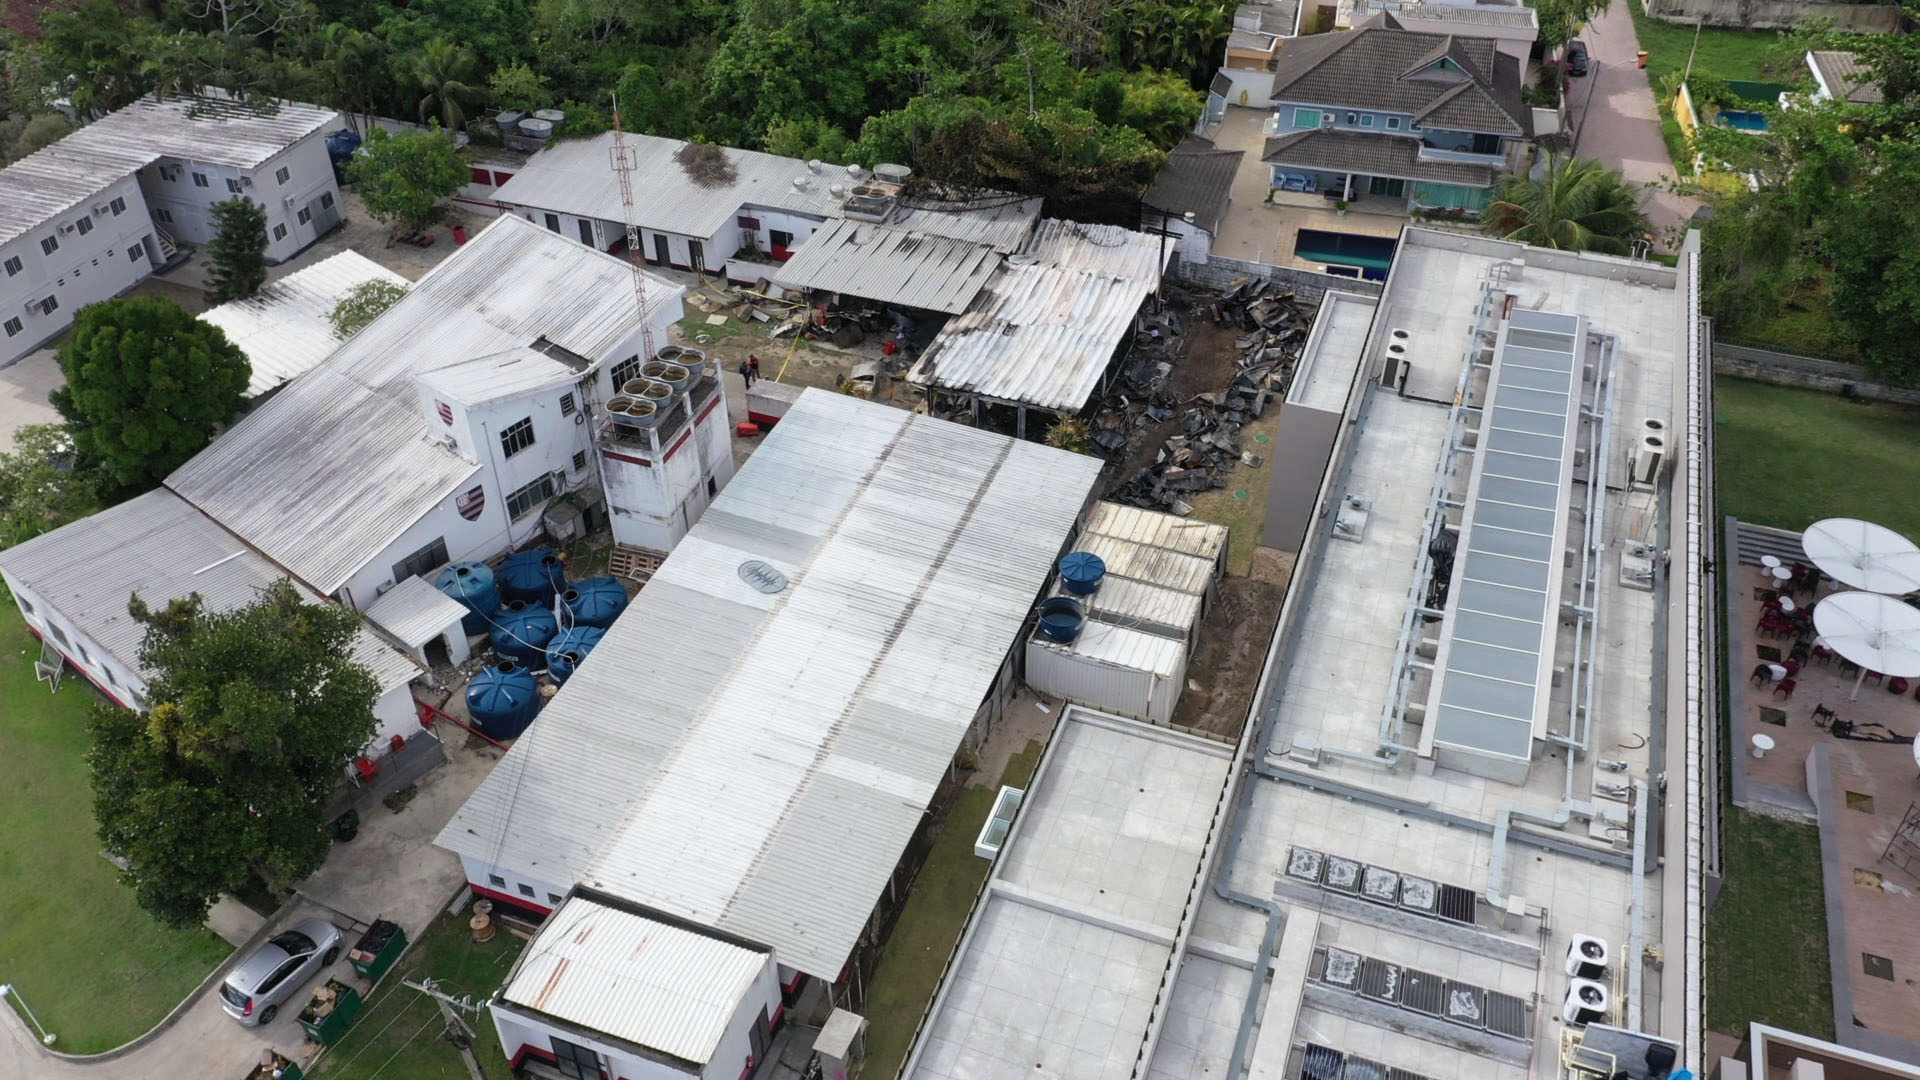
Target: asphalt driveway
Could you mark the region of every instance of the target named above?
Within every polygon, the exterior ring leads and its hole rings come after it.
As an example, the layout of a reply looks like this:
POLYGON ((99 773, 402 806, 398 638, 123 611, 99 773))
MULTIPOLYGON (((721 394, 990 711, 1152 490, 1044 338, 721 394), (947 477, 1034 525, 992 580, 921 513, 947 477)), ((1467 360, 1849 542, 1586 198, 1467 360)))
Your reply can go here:
POLYGON ((1683 224, 1701 204, 1698 199, 1677 195, 1665 188, 1676 173, 1662 136, 1658 108, 1646 71, 1636 67, 1639 44, 1626 0, 1613 0, 1610 8, 1580 33, 1590 50, 1590 74, 1570 81, 1570 118, 1578 157, 1598 159, 1633 183, 1654 183, 1645 206, 1661 246, 1666 246, 1666 229, 1683 224))

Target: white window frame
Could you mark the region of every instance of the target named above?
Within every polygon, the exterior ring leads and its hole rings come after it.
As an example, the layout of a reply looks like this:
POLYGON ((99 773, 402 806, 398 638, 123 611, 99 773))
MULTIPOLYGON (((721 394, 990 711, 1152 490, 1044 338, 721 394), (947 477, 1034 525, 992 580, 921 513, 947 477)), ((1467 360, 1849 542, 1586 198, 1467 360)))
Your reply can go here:
POLYGON ((500 431, 499 438, 504 457, 509 459, 536 444, 537 436, 531 421, 531 417, 526 417, 509 425, 500 431))
POLYGON ((509 494, 506 499, 506 509, 510 521, 518 521, 534 511, 558 494, 558 489, 551 473, 544 473, 534 480, 509 494))
POLYGON ((276 170, 275 177, 277 184, 284 185, 290 180, 290 169, 285 166, 281 166, 276 170))

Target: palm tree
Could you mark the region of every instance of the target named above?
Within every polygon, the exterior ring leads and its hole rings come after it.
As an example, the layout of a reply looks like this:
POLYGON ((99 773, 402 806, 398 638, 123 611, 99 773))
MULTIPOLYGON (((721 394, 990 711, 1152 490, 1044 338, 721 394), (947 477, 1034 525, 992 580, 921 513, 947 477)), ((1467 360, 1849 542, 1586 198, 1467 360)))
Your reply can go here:
POLYGON ((1505 177, 1493 202, 1480 214, 1482 228, 1503 238, 1546 248, 1619 254, 1629 253, 1632 242, 1648 236, 1651 225, 1640 205, 1640 191, 1597 161, 1549 156, 1540 179, 1518 174, 1505 177))
POLYGON ((452 132, 463 130, 465 118, 463 103, 482 97, 482 90, 470 82, 477 64, 473 52, 444 38, 437 38, 428 42, 420 54, 403 58, 399 78, 422 93, 418 106, 421 122, 425 123, 436 108, 444 126, 452 132))

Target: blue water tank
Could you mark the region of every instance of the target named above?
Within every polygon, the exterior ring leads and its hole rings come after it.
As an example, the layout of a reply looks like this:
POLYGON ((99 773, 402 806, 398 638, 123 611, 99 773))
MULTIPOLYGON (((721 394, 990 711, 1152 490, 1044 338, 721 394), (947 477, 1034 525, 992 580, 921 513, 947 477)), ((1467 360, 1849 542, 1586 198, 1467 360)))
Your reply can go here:
POLYGON ((610 627, 627 605, 628 597, 625 587, 615 578, 609 576, 584 580, 571 585, 561 595, 562 604, 569 611, 574 625, 604 628, 610 627))
POLYGON ((489 616, 500 606, 501 598, 492 569, 483 562, 463 562, 449 565, 436 578, 436 588, 462 603, 469 611, 462 621, 462 630, 469 635, 484 632, 490 623, 489 616))
POLYGON ((489 636, 493 650, 503 658, 510 658, 529 668, 537 669, 545 665, 545 649, 559 629, 554 614, 545 607, 511 600, 495 614, 489 636))
POLYGON ((537 681, 532 671, 510 659, 485 667, 470 680, 466 694, 468 711, 475 727, 488 736, 497 739, 511 739, 523 733, 536 714, 539 698, 537 681))
POLYGON ((1042 602, 1039 608, 1039 627, 1042 634, 1052 641, 1069 644, 1076 639, 1085 622, 1084 609, 1080 602, 1070 597, 1051 597, 1042 602))
POLYGON ((1059 568, 1061 580, 1068 592, 1078 595, 1090 595, 1097 591, 1106 571, 1103 560, 1089 552, 1072 552, 1060 559, 1059 568))
POLYGON ((599 642, 605 633, 602 628, 582 625, 558 633, 549 644, 546 653, 548 674, 557 683, 564 683, 599 642))
POLYGON ((502 563, 498 577, 504 599, 508 601, 520 600, 530 604, 551 605, 556 595, 564 586, 565 567, 551 548, 537 548, 508 555, 502 563))
POLYGON ((325 138, 325 144, 330 160, 337 165, 343 165, 362 144, 362 137, 355 132, 345 129, 339 129, 328 134, 325 138))

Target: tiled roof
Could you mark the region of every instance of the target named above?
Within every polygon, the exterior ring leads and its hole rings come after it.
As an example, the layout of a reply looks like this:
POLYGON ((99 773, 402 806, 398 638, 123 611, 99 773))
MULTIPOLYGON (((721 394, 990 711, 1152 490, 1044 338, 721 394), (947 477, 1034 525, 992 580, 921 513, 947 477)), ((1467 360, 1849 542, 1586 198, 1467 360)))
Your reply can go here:
POLYGON ((1496 178, 1496 170, 1490 166, 1456 162, 1419 159, 1419 140, 1406 136, 1326 129, 1311 129, 1268 139, 1262 159, 1267 164, 1365 174, 1475 187, 1490 187, 1496 178))
POLYGON ((1835 97, 1849 102, 1867 104, 1883 102, 1883 94, 1873 74, 1860 60, 1858 54, 1842 51, 1819 50, 1808 53, 1812 65, 1823 82, 1835 97))
POLYGON ((1154 209, 1176 214, 1194 212, 1196 227, 1212 234, 1227 204, 1234 179, 1244 151, 1218 150, 1210 140, 1190 135, 1168 154, 1166 163, 1156 175, 1144 201, 1154 209))
POLYGON ((1347 33, 1310 36, 1294 40, 1279 56, 1272 99, 1325 106, 1409 113, 1428 126, 1515 136, 1530 135, 1530 115, 1521 101, 1521 73, 1517 59, 1498 53, 1491 39, 1401 30, 1380 16, 1347 33), (1433 66, 1444 60, 1454 70, 1436 71, 1433 66))

